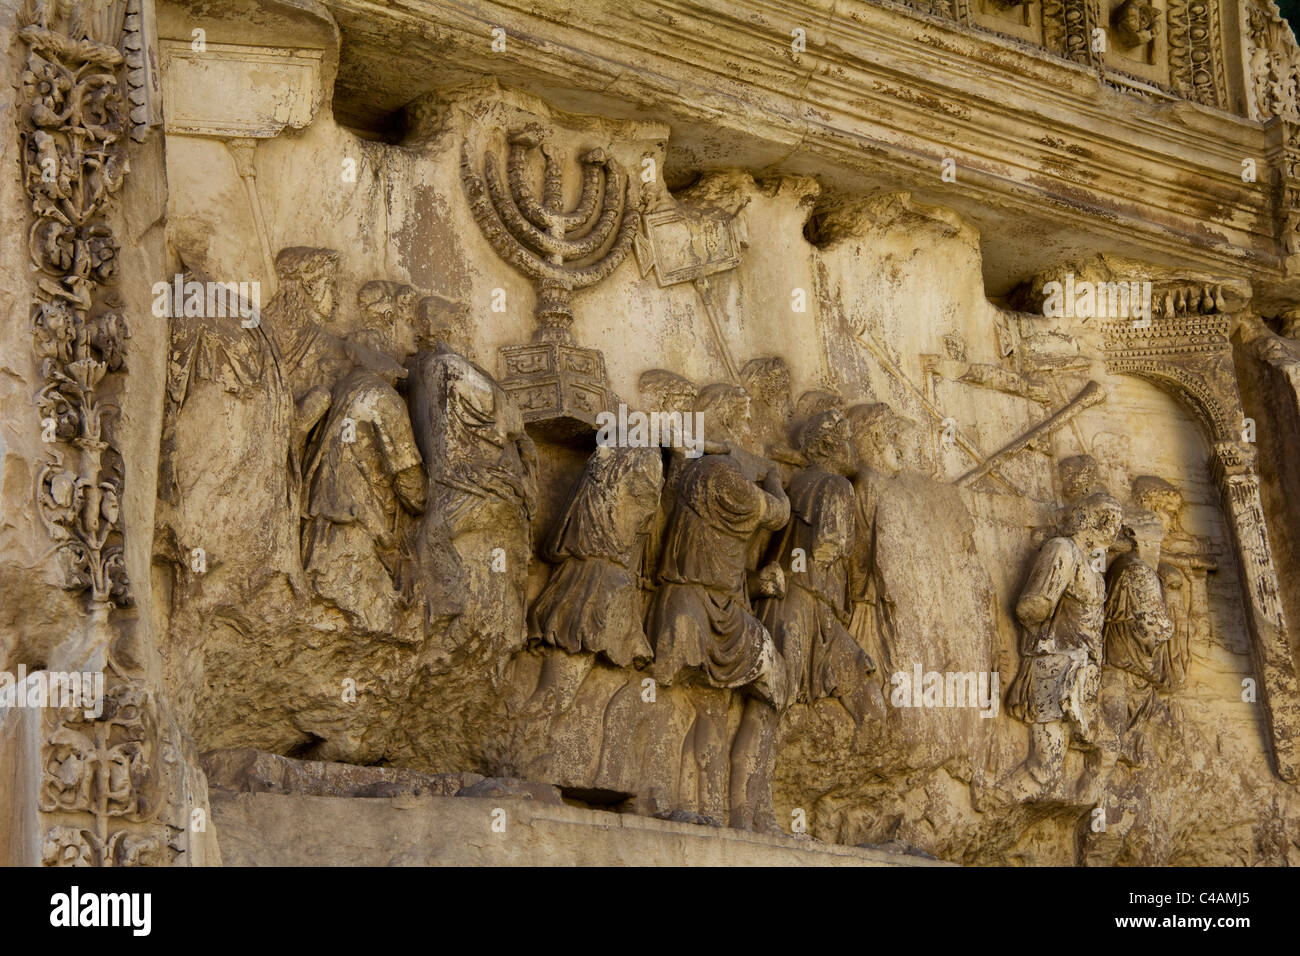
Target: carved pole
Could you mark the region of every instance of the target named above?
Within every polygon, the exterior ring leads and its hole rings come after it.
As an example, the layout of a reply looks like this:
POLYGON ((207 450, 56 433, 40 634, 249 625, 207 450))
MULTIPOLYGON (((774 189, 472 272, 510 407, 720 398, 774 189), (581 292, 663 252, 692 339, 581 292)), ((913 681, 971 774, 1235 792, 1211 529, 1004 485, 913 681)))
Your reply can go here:
POLYGON ((1010 442, 979 465, 957 479, 954 484, 967 487, 992 470, 998 462, 1026 447, 1035 440, 1049 435, 1073 421, 1083 411, 1106 400, 1106 392, 1096 381, 1089 381, 1076 397, 1056 413, 1010 442))
POLYGON ((244 185, 264 262, 268 297, 275 292, 278 279, 275 269, 268 231, 256 184, 256 168, 253 162, 258 140, 250 138, 238 138, 226 141, 225 145, 234 159, 237 172, 244 185))

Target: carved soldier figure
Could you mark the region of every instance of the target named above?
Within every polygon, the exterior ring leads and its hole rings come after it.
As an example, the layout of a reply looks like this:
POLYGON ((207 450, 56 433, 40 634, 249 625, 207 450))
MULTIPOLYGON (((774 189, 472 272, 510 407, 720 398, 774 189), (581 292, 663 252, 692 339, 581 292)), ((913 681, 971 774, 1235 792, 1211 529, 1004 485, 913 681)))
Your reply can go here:
MULTIPOLYGON (((728 454, 708 454, 685 465, 676 493, 677 499, 664 542, 656 592, 647 615, 647 632, 655 652, 654 676, 661 684, 680 682, 695 684, 697 711, 693 745, 699 774, 699 813, 719 823, 723 820, 726 797, 726 690, 744 689, 781 707, 786 693, 777 654, 769 633, 751 611, 747 582, 749 544, 760 531, 781 528, 789 518, 789 506, 776 465, 745 450, 750 398, 739 386, 712 385, 702 391, 698 409, 705 414, 706 434, 730 447, 728 454)), ((763 586, 778 594, 783 582, 769 578, 763 586)))
POLYGON ((1141 508, 1154 512, 1160 518, 1163 533, 1157 566, 1167 607, 1174 626, 1170 639, 1157 647, 1154 656, 1152 678, 1159 689, 1165 691, 1177 689, 1184 683, 1190 663, 1191 638, 1194 631, 1201 631, 1208 638, 1208 597, 1206 593, 1206 572, 1217 569, 1203 542, 1183 529, 1180 517, 1184 501, 1181 491, 1158 476, 1144 475, 1134 479, 1132 489, 1133 501, 1141 508))
POLYGON ((485 370, 443 344, 415 358, 409 390, 412 424, 428 476, 427 509, 414 540, 429 618, 443 621, 460 617, 458 633, 464 640, 488 640, 499 668, 526 640, 524 606, 527 569, 531 553, 530 523, 536 504, 537 455, 516 404, 485 370))
POLYGON ((854 481, 854 536, 849 562, 849 592, 852 605, 851 633, 858 645, 868 649, 888 669, 893 619, 876 558, 877 544, 877 512, 879 508, 880 483, 896 476, 901 469, 900 442, 901 419, 884 403, 854 405, 848 412, 856 469, 854 481))
POLYGON ((1095 493, 1072 504, 1058 536, 1043 543, 1017 604, 1016 615, 1024 629, 1021 667, 1010 690, 1008 705, 1012 714, 1032 727, 1028 760, 1013 772, 1008 787, 1015 798, 1025 800, 1054 787, 1060 780, 1071 733, 1084 742, 1091 742, 1094 734, 1100 663, 1102 659, 1105 583, 1095 564, 1114 540, 1123 517, 1122 507, 1105 493, 1095 493))
POLYGON ((551 535, 543 556, 558 565, 533 605, 528 618, 533 637, 574 655, 583 651, 601 656, 618 668, 648 662, 654 654, 644 634, 639 571, 645 536, 656 510, 663 481, 662 457, 658 448, 626 448, 605 446, 597 447, 551 535))
MULTIPOLYGON (((793 478, 789 490, 791 520, 773 538, 767 555, 783 569, 785 594, 760 598, 756 609, 759 618, 771 634, 784 664, 788 703, 808 703, 839 696, 859 726, 869 716, 883 718, 883 698, 870 677, 876 666, 849 635, 848 564, 854 528, 854 491, 846 475, 853 471, 848 420, 837 408, 819 413, 804 425, 798 445, 810 464, 793 478)), ((780 832, 773 811, 771 789, 780 714, 767 700, 748 698, 732 751, 730 820, 732 827, 780 832)))
POLYGON ((1141 509, 1126 516, 1122 531, 1133 549, 1117 558, 1109 570, 1105 611, 1105 662, 1108 666, 1103 679, 1103 712, 1111 732, 1102 749, 1105 764, 1119 757, 1138 767, 1144 764, 1142 727, 1161 706, 1154 685, 1159 683, 1157 651, 1173 637, 1174 625, 1167 611, 1163 586, 1157 571, 1164 528, 1159 515, 1141 509))
POLYGON ((403 510, 413 515, 423 513, 426 493, 424 473, 405 402, 394 387, 407 373, 399 362, 416 352, 412 312, 417 296, 412 288, 395 283, 373 282, 362 287, 357 299, 368 320, 366 333, 373 335, 376 348, 366 367, 358 367, 345 374, 332 390, 329 410, 304 473, 303 566, 315 593, 343 610, 355 626, 379 634, 395 632, 399 609, 403 606, 399 517, 403 510), (383 374, 371 369, 388 365, 383 374))

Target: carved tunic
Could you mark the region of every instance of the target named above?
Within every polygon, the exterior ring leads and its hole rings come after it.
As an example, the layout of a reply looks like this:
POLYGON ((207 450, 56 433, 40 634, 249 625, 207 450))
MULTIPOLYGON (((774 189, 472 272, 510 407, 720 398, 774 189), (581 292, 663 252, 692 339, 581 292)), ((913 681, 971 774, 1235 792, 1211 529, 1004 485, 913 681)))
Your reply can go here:
POLYGON ((1101 575, 1093 570, 1081 549, 1069 537, 1056 537, 1046 542, 1040 550, 1017 605, 1017 615, 1025 629, 1022 649, 1023 663, 1010 692, 1009 710, 1029 724, 1069 720, 1086 734, 1092 722, 1090 711, 1095 707, 1102 650, 1105 585, 1101 575))
POLYGON ((372 372, 358 369, 345 376, 335 389, 332 407, 304 477, 304 508, 303 564, 317 593, 379 627, 390 623, 384 615, 367 613, 372 602, 385 603, 397 573, 397 519, 401 503, 414 511, 422 510, 424 501, 423 474, 411 470, 422 464, 404 401, 390 385, 372 372), (411 487, 398 488, 397 476, 403 472, 411 487), (353 423, 345 435, 345 419, 353 423))
POLYGON ((771 496, 745 477, 731 456, 708 455, 689 464, 683 473, 665 542, 659 576, 660 586, 647 616, 647 632, 655 646, 655 677, 662 683, 670 683, 687 671, 695 671, 707 683, 719 688, 737 688, 753 682, 775 663, 775 649, 767 631, 751 612, 745 587, 747 545, 760 530, 780 528, 789 517, 788 503, 771 496))
POLYGON ((643 629, 639 569, 646 527, 654 516, 663 475, 659 449, 621 448, 597 450, 554 530, 546 552, 548 560, 561 562, 532 606, 529 616, 530 631, 536 638, 573 654, 582 651, 600 654, 619 668, 650 660, 653 653, 643 629), (599 460, 603 454, 615 462, 599 460))
POLYGON ((861 657, 867 671, 871 667, 845 628, 848 621, 847 561, 854 523, 855 495, 848 479, 815 466, 798 473, 789 487, 791 518, 783 531, 774 538, 768 556, 782 565, 788 587, 784 598, 766 598, 759 603, 757 614, 772 636, 785 664, 791 701, 810 702, 852 690, 849 676, 839 664, 861 657), (795 570, 792 556, 799 548, 803 570, 795 570))
POLYGON ((243 329, 238 322, 176 317, 172 322, 168 388, 169 406, 162 441, 159 521, 181 542, 202 541, 206 550, 246 579, 253 590, 278 572, 296 580, 301 574, 298 543, 298 471, 290 440, 294 411, 291 391, 282 376, 282 360, 264 328, 243 329), (244 528, 262 528, 258 540, 250 546, 244 528), (212 408, 223 410, 215 419, 212 408))
POLYGON ((1107 663, 1152 683, 1159 681, 1154 659, 1158 647, 1168 641, 1173 634, 1174 626, 1166 607, 1162 584, 1156 571, 1143 561, 1134 551, 1118 558, 1111 569, 1109 591, 1105 606, 1105 650, 1107 663))
POLYGON ((442 345, 436 351, 423 353, 414 361, 408 384, 412 423, 428 476, 428 507, 414 537, 414 549, 430 618, 458 618, 467 633, 492 635, 505 646, 522 646, 527 637, 525 595, 528 562, 531 550, 530 522, 537 501, 537 463, 535 447, 524 431, 521 414, 509 396, 483 369, 442 345))
POLYGON ((849 599, 852 607, 851 634, 858 645, 870 649, 873 655, 888 669, 891 650, 897 643, 894 639, 895 625, 888 593, 883 581, 878 552, 880 533, 878 514, 881 507, 880 484, 892 480, 866 467, 860 469, 854 484, 854 530, 851 549, 847 561, 849 599))
POLYGON ((278 346, 285 376, 293 389, 295 400, 299 400, 312 387, 322 385, 330 388, 340 376, 352 366, 352 360, 347 356, 343 339, 311 322, 306 328, 295 328, 291 322, 282 322, 283 328, 273 324, 282 317, 283 310, 275 310, 268 306, 269 326, 278 346))
POLYGON ((1104 710, 1110 722, 1133 750, 1134 759, 1141 760, 1141 734, 1126 736, 1129 730, 1138 730, 1162 708, 1154 688, 1163 685, 1165 656, 1176 626, 1168 612, 1163 586, 1157 571, 1144 562, 1135 551, 1120 557, 1111 567, 1105 610, 1105 643, 1106 663, 1119 670, 1107 675, 1104 710))
MULTIPOLYGON (((1190 640, 1193 624, 1195 594, 1190 577, 1173 564, 1162 563, 1158 572, 1166 607, 1173 624, 1171 638, 1158 646, 1153 656, 1153 682, 1166 691, 1176 689, 1184 683, 1190 663, 1190 640)), ((1204 588, 1203 576, 1200 587, 1204 588)))

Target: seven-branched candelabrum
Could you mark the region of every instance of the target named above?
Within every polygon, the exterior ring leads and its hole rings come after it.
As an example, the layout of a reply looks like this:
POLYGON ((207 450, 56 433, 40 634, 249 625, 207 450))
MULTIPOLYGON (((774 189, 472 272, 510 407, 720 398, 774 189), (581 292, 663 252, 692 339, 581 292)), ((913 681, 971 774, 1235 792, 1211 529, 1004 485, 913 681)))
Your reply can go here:
POLYGON ((510 134, 507 179, 503 181, 492 153, 485 154, 482 179, 475 173, 467 152, 462 153, 462 175, 474 217, 497 254, 533 281, 537 291, 535 341, 571 345, 574 340, 569 328, 574 316, 569 300, 572 291, 590 286, 610 275, 630 251, 641 217, 631 202, 629 179, 604 149, 591 149, 582 156, 582 185, 578 203, 570 210, 563 209, 562 166, 533 127, 510 134), (540 147, 544 160, 542 195, 539 201, 528 180, 528 151, 540 147))
POLYGON ((55 453, 39 472, 36 493, 38 510, 64 563, 66 588, 89 591, 93 610, 131 603, 120 540, 121 465, 107 426, 116 407, 103 401, 100 393, 108 374, 122 370, 127 329, 120 301, 113 293, 97 294, 116 280, 119 246, 104 216, 106 206, 122 184, 128 166, 124 138, 128 131, 118 74, 125 58, 116 44, 129 42, 140 23, 139 0, 101 0, 68 4, 28 0, 20 14, 20 35, 29 49, 21 79, 19 119, 23 176, 34 218, 28 234, 29 251, 38 276, 31 321, 43 384, 36 399, 44 439, 55 453))

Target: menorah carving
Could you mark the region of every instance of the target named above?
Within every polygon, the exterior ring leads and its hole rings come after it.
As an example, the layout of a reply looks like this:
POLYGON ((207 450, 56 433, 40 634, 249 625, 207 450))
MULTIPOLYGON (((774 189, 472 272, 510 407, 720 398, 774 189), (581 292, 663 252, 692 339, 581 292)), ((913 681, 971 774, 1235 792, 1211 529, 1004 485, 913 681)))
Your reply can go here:
POLYGON ((506 177, 502 178, 495 156, 485 153, 482 178, 475 172, 467 151, 462 153, 462 177, 474 217, 497 254, 533 281, 537 296, 534 314, 538 324, 530 345, 501 348, 505 374, 502 385, 513 395, 530 423, 560 423, 562 433, 594 426, 596 414, 609 406, 603 358, 599 351, 577 347, 570 327, 574 317, 571 301, 573 291, 591 286, 612 274, 631 250, 641 216, 631 201, 629 179, 603 148, 590 149, 581 156, 582 181, 579 199, 571 209, 564 209, 562 165, 558 157, 543 144, 541 132, 533 126, 510 133, 506 177), (544 164, 540 200, 529 179, 528 153, 540 148, 544 164))

